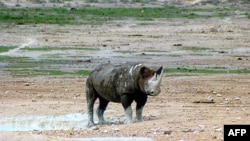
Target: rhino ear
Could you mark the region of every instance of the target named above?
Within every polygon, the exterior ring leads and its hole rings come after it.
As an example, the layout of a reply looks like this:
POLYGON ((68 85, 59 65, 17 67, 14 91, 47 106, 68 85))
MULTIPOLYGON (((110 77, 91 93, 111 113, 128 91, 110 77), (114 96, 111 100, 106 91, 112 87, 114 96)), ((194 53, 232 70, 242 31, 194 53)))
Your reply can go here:
POLYGON ((144 66, 140 69, 140 74, 142 75, 143 79, 150 77, 152 77, 154 75, 154 71, 153 71, 148 68, 144 66))

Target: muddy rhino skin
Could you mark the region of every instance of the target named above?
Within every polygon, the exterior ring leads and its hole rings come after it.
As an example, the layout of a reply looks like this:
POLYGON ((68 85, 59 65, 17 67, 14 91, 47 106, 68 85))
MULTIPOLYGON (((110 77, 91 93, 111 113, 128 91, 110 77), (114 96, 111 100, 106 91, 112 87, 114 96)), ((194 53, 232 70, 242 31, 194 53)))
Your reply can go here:
POLYGON ((121 65, 114 65, 110 64, 104 64, 97 67, 90 75, 87 80, 86 85, 86 93, 88 116, 88 126, 92 126, 95 125, 93 119, 93 109, 95 100, 98 98, 100 102, 96 112, 99 120, 98 124, 102 124, 106 123, 103 116, 105 110, 109 102, 114 102, 121 103, 125 111, 125 117, 126 115, 125 123, 132 123, 132 110, 131 105, 134 100, 136 103, 136 121, 143 121, 142 117, 142 113, 143 107, 146 103, 148 94, 154 96, 160 94, 160 83, 162 78, 163 70, 161 66, 156 72, 150 69, 139 63, 128 63, 121 65))

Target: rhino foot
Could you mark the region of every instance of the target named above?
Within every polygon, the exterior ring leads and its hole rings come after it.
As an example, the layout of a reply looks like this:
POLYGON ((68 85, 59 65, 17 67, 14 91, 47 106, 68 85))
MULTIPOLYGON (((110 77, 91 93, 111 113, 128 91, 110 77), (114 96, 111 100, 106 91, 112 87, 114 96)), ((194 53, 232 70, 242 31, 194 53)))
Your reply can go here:
POLYGON ((87 127, 91 127, 97 125, 93 122, 88 122, 87 127))
POLYGON ((104 120, 100 120, 99 122, 98 120, 98 124, 108 124, 110 123, 104 120))
POLYGON ((141 122, 145 121, 141 118, 142 119, 136 119, 136 122, 141 122))
POLYGON ((125 119, 124 124, 129 124, 133 123, 133 120, 129 119, 125 119))

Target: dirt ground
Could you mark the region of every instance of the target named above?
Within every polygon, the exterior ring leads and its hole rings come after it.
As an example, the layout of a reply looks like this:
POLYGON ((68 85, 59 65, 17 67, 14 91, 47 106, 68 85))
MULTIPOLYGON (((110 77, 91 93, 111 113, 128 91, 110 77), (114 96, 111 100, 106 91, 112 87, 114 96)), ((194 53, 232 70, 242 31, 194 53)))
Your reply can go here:
MULTIPOLYGON (((122 124, 99 125, 95 127, 82 130, 63 130, 41 131, 11 132, 1 132, 2 140, 72 140, 77 138, 94 137, 149 137, 155 140, 223 140, 223 124, 249 124, 250 118, 249 108, 250 104, 249 100, 250 94, 250 75, 212 75, 171 77, 166 75, 163 80, 162 85, 162 93, 156 97, 149 97, 148 101, 145 107, 143 116, 145 121, 141 123, 135 123, 126 125, 122 124), (201 103, 207 102, 208 97, 212 98, 214 103, 201 103)), ((84 91, 84 85, 86 78, 50 78, 46 77, 28 78, 15 78, 7 77, 0 80, 1 92, 1 118, 5 117, 47 115, 57 115, 69 113, 82 113, 86 112, 86 101, 84 91)), ((124 113, 121 104, 110 103, 107 112, 105 116, 108 121, 120 120, 121 122, 124 118, 124 113)))
MULTIPOLYGON (((90 46, 98 49, 97 51, 73 52, 68 52, 59 56, 71 59, 79 56, 83 60, 92 60, 75 68, 91 69, 101 63, 109 62, 114 63, 123 63, 127 61, 138 61, 150 66, 156 66, 163 65, 164 67, 213 68, 240 69, 250 69, 250 23, 249 19, 237 15, 232 17, 203 19, 175 19, 167 20, 161 19, 153 21, 137 21, 133 20, 108 22, 101 25, 69 25, 65 26, 53 25, 41 25, 37 26, 23 25, 15 25, 11 28, 7 25, 0 25, 1 34, 0 43, 4 45, 16 45, 20 47, 16 50, 7 52, 0 55, 19 56, 28 56, 37 59, 44 57, 45 52, 26 52, 19 49, 27 46, 31 47, 50 46, 54 47, 69 46, 90 46), (187 49, 192 47, 204 48, 207 50, 197 51, 187 49)), ((223 124, 250 124, 250 74, 185 74, 165 73, 161 86, 163 92, 158 96, 149 98, 143 112, 144 122, 123 125, 124 113, 121 104, 109 103, 105 117, 111 123, 107 125, 99 125, 90 128, 61 130, 4 131, 0 130, 0 140, 80 140, 87 137, 149 137, 156 141, 170 140, 177 141, 223 140, 223 124)), ((86 113, 85 82, 87 77, 69 76, 58 76, 14 77, 5 72, 0 67, 0 125, 4 124, 5 120, 13 117, 38 116, 44 115, 53 116, 75 113, 86 113)))

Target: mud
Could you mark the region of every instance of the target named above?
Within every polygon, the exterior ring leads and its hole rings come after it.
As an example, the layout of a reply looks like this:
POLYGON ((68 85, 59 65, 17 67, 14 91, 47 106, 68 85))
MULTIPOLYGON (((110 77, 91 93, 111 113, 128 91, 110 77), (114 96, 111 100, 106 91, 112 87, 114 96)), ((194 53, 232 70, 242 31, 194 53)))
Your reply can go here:
POLYGON ((19 47, 6 53, 2 53, 2 55, 7 54, 11 56, 23 56, 32 57, 36 59, 44 59, 48 58, 66 60, 90 60, 91 63, 85 62, 76 66, 78 70, 83 69, 92 69, 99 64, 106 63, 120 64, 129 61, 134 61, 146 63, 150 66, 160 66, 160 65, 172 67, 214 68, 219 67, 229 69, 249 68, 249 56, 250 52, 249 47, 249 20, 242 18, 240 19, 236 18, 224 19, 210 18, 208 23, 208 19, 180 20, 172 20, 140 21, 115 21, 103 25, 93 26, 85 26, 81 25, 73 26, 41 25, 35 27, 27 25, 17 25, 12 28, 5 28, 6 25, 2 25, 2 32, 4 35, 0 40, 3 45, 16 46, 19 47), (61 50, 43 51, 32 51, 18 50, 21 48, 28 47, 32 48, 39 47, 49 47, 72 47, 72 50, 60 51, 61 50), (74 50, 74 47, 82 47, 93 48, 97 50, 74 50), (132 23, 137 25, 132 27, 126 27, 132 23), (119 22, 119 27, 114 23, 119 22), (26 32, 18 32, 23 30, 24 28, 26 32), (199 50, 196 48, 204 48, 199 50))

